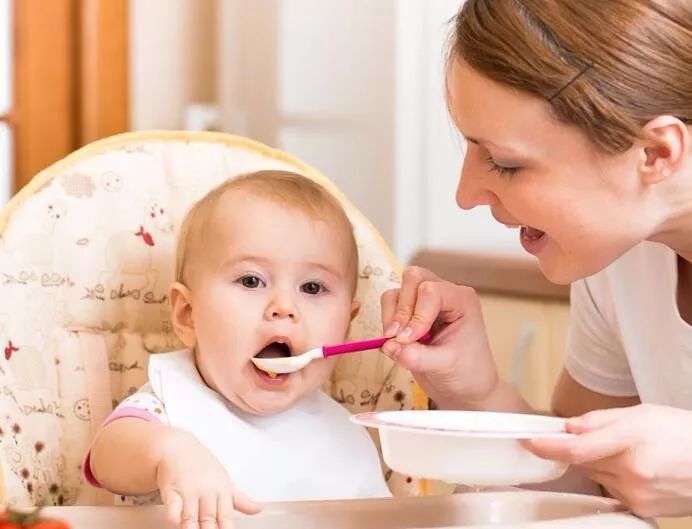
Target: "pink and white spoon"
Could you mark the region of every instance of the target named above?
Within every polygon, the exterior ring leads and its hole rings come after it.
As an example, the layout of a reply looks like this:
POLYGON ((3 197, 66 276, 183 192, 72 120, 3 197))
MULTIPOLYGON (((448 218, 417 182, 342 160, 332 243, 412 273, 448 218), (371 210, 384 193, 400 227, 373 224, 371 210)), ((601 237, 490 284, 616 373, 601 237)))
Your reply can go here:
MULTIPOLYGON (((252 362, 260 369, 268 373, 283 374, 295 372, 303 368, 313 360, 320 359, 343 354, 364 351, 379 348, 392 337, 382 337, 378 338, 334 345, 327 345, 315 348, 301 354, 287 357, 271 358, 251 358, 252 362)), ((420 337, 418 341, 423 342, 427 341, 431 336, 429 332, 420 337)))

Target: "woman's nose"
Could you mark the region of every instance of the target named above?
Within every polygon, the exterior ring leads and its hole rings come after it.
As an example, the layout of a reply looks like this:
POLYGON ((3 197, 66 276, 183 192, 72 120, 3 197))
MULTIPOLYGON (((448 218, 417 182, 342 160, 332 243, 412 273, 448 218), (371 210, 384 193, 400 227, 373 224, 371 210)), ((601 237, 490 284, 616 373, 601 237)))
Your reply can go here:
POLYGON ((467 157, 463 163, 456 192, 456 202, 459 207, 463 209, 468 210, 478 206, 491 206, 496 205, 499 201, 498 196, 487 186, 488 175, 484 168, 478 166, 470 162, 467 157))

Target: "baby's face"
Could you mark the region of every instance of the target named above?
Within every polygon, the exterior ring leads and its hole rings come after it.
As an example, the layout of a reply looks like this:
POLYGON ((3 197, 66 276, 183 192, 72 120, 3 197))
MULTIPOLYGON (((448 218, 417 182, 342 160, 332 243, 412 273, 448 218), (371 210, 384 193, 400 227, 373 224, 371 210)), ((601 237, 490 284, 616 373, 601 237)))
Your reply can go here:
POLYGON ((354 279, 349 277, 349 255, 346 235, 329 223, 311 218, 305 213, 241 191, 234 191, 221 198, 206 236, 207 254, 193 270, 189 282, 191 304, 197 347, 197 365, 207 383, 239 408, 255 414, 273 414, 287 409, 323 384, 333 368, 333 360, 312 361, 304 370, 274 378, 256 368, 250 359, 257 355, 270 356, 298 354, 318 346, 340 342, 345 338, 354 308, 351 286, 354 279))

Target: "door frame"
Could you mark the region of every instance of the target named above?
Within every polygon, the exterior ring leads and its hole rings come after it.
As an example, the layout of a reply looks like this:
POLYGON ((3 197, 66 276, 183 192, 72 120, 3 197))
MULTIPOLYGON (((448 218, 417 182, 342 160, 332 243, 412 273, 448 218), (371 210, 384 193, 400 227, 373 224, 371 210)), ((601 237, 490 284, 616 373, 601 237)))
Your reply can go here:
POLYGON ((96 139, 127 130, 129 119, 128 0, 14 0, 12 9, 13 25, 13 103, 8 118, 12 131, 14 159, 13 194, 25 185, 37 172, 81 146, 96 139))

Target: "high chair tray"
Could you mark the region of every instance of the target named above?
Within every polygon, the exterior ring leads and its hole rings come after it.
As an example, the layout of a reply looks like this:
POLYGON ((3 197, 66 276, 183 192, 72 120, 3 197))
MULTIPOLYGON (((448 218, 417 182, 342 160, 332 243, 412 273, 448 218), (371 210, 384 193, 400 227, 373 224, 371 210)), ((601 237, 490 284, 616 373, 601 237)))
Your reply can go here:
MULTIPOLYGON (((652 523, 635 517, 625 512, 616 502, 607 499, 568 494, 523 491, 519 492, 482 492, 430 497, 266 504, 262 513, 251 517, 239 515, 234 524, 235 529, 382 529, 449 528, 577 529, 593 528, 610 529, 649 529, 657 526, 652 523)), ((46 514, 67 520, 73 529, 142 529, 173 528, 165 521, 162 506, 145 507, 54 507, 46 509, 46 514)))

